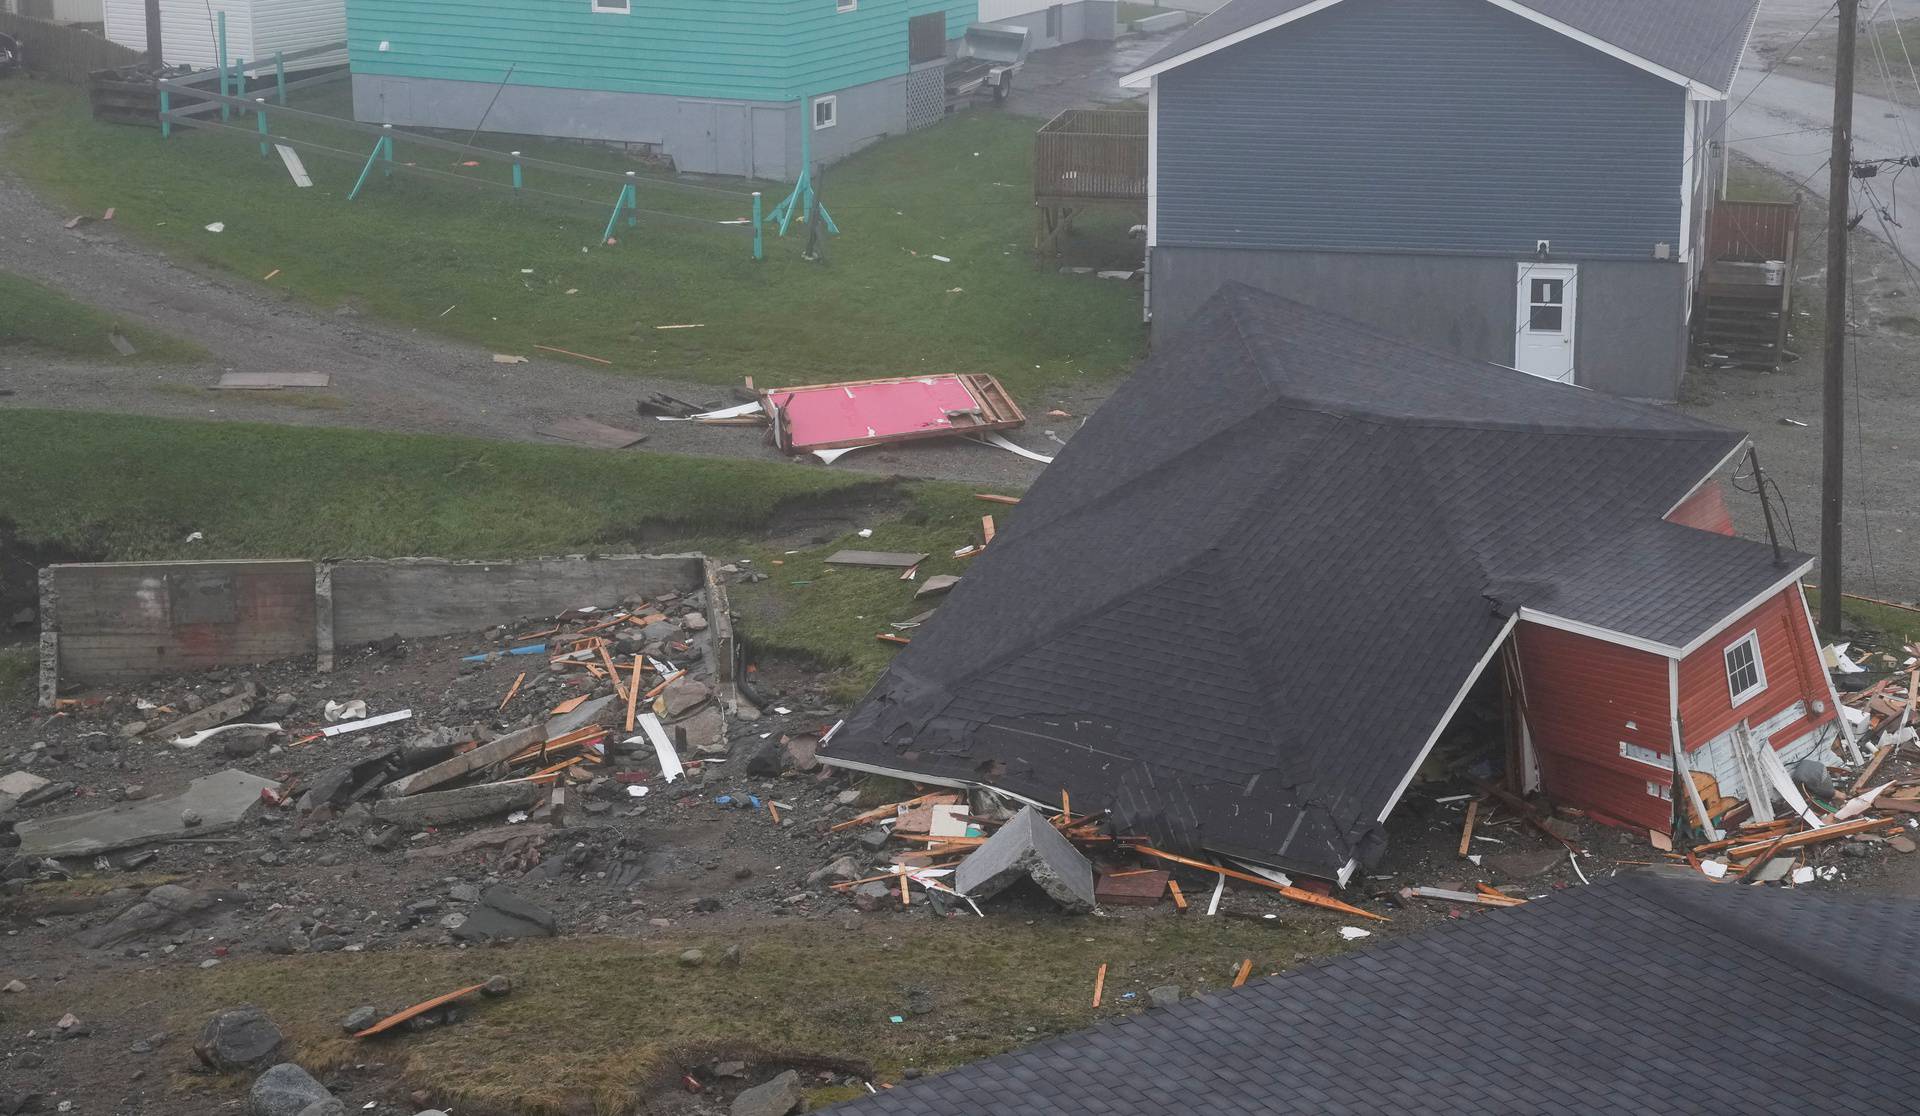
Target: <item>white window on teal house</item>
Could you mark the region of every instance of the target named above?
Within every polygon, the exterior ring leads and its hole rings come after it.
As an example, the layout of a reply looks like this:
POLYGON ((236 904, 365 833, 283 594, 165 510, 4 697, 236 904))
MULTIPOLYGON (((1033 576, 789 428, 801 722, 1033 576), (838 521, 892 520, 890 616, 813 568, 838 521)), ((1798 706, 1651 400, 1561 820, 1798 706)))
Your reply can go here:
POLYGON ((632 0, 590 0, 592 11, 596 13, 630 14, 632 0))
POLYGON ((833 127, 837 122, 837 96, 823 96, 815 99, 813 103, 813 127, 817 130, 833 127))
POLYGON ((836 4, 836 11, 842 13, 856 11, 858 4, 858 0, 835 0, 836 4))

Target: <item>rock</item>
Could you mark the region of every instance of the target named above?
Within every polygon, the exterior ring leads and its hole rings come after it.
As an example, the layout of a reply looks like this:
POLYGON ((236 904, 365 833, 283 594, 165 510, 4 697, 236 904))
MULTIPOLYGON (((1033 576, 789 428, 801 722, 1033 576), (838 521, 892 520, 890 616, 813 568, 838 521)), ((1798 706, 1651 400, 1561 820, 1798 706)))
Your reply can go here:
MULTIPOLYGON (((216 1013, 204 1027, 194 1047, 195 1053, 205 1065, 221 1073, 234 1073, 257 1069, 272 1062, 283 1044, 283 1035, 262 1009, 248 1005, 216 1013)), ((298 1113, 298 1106, 288 1112, 298 1113)))
MULTIPOLYGON (((727 750, 725 735, 725 720, 719 709, 710 704, 699 709, 673 726, 682 750, 707 755, 723 755, 727 750)), ((652 755, 651 748, 642 754, 652 755)))
POLYGON ((255 755, 265 750, 277 730, 238 728, 223 733, 218 737, 225 755, 235 758, 243 758, 255 755))
POLYGON ((146 721, 135 721, 121 725, 117 731, 122 738, 133 738, 144 734, 149 727, 146 721))
POLYGON ((480 889, 476 886, 471 884, 462 883, 453 885, 449 890, 449 896, 452 901, 470 903, 479 902, 481 897, 480 889))
MULTIPOLYGON (((494 886, 482 894, 482 906, 477 907, 458 924, 447 926, 455 937, 464 940, 503 940, 517 938, 552 936, 557 928, 555 916, 551 912, 504 887, 494 886)), ((449 915, 441 924, 446 925, 454 916, 449 915)))
POLYGON ((516 918, 538 925, 551 933, 557 929, 556 919, 552 912, 526 899, 510 889, 496 885, 483 893, 482 901, 486 906, 516 918))
POLYGON ((343 1102, 336 1098, 330 1097, 320 1100, 299 1111, 298 1116, 345 1116, 348 1110, 343 1102))
POLYGON ((1154 1008, 1163 1008, 1170 1007, 1181 999, 1181 989, 1176 985, 1162 985, 1149 989, 1148 996, 1150 1006, 1154 1008))
POLYGON ((801 1105, 803 1097, 798 1071, 788 1070, 765 1083, 742 1092, 735 1097, 730 1109, 730 1116, 787 1116, 801 1105))
POLYGON ((1871 845, 1854 841, 1850 841, 1841 845, 1839 852, 1843 857, 1861 859, 1871 856, 1872 852, 1871 845))
POLYGON ((202 816, 192 808, 181 811, 180 822, 183 827, 190 828, 196 827, 202 824, 202 816))
POLYGON ((404 841, 404 831, 401 826, 393 825, 368 830, 363 837, 363 843, 368 849, 379 852, 391 851, 399 847, 404 841))
POLYGON ((788 769, 800 772, 811 772, 817 770, 820 765, 817 758, 818 738, 811 736, 803 735, 788 738, 783 745, 783 762, 788 769))
POLYGON ((484 996, 493 997, 502 997, 510 994, 513 986, 510 977, 503 975, 493 975, 483 985, 481 991, 484 996))
POLYGON ((839 793, 835 800, 838 805, 849 806, 856 804, 859 800, 861 791, 850 788, 839 793))
POLYGON ((1816 757, 1810 756, 1796 762, 1791 772, 1793 780, 1812 794, 1823 799, 1833 799, 1836 793, 1831 777, 1824 763, 1816 757))
POLYGON ((705 683, 684 674, 667 685, 660 698, 663 714, 670 720, 678 721, 709 700, 712 691, 705 683))
POLYGON ((704 964, 705 958, 703 951, 696 949, 689 949, 682 952, 679 956, 679 963, 684 967, 698 967, 704 964))
POLYGON ((736 969, 740 968, 743 962, 743 951, 741 946, 737 944, 729 944, 723 952, 719 964, 724 968, 736 969))
POLYGON ((890 831, 883 828, 875 828, 865 831, 858 839, 858 843, 865 849, 876 852, 885 848, 890 840, 890 831))
POLYGON ((750 776, 770 778, 779 776, 785 767, 781 747, 776 740, 754 740, 745 761, 745 771, 750 776))
POLYGON ((164 929, 181 919, 213 908, 218 901, 213 897, 178 885, 166 884, 152 889, 139 901, 105 924, 80 933, 76 939, 92 949, 116 945, 164 929))
POLYGON ((1533 879, 1547 874, 1567 862, 1567 852, 1563 847, 1525 850, 1505 851, 1484 854, 1481 865, 1494 872, 1511 880, 1524 880, 1533 879))
POLYGON ((825 882, 843 882, 861 878, 865 874, 860 867, 851 857, 843 856, 809 874, 806 881, 810 885, 816 885, 825 882))
POLYGON ((4 987, 0 987, 0 992, 16 994, 28 992, 28 987, 22 980, 14 979, 8 982, 4 987))
POLYGON ((920 987, 914 987, 907 990, 905 998, 905 1007, 908 1014, 915 1015, 926 1015, 932 1013, 937 1006, 937 998, 931 989, 920 987))
POLYGON ((248 1093, 248 1116, 304 1116, 314 1107, 334 1099, 328 1090, 298 1065, 289 1062, 274 1065, 255 1079, 248 1093))
POLYGON ((1905 835, 1898 835, 1889 839, 1888 843, 1891 848, 1900 853, 1914 853, 1919 846, 1915 841, 1905 835))
POLYGON ((893 897, 893 892, 883 883, 874 881, 858 885, 851 894, 852 901, 859 909, 869 911, 877 909, 893 897))
POLYGON ((15 1116, 15 1114, 30 1114, 44 1111, 45 1095, 38 1092, 0 1089, 0 1116, 15 1116))
POLYGON ((371 1027, 381 1018, 379 1010, 371 1005, 365 1005, 354 1009, 341 1020, 340 1026, 343 1032, 352 1035, 371 1027))
POLYGON ((146 798, 148 791, 142 784, 127 784, 121 791, 123 799, 130 801, 137 801, 146 798))
POLYGON ((683 627, 690 632, 697 632, 706 630, 708 626, 708 621, 704 614, 693 612, 685 615, 681 622, 683 627))

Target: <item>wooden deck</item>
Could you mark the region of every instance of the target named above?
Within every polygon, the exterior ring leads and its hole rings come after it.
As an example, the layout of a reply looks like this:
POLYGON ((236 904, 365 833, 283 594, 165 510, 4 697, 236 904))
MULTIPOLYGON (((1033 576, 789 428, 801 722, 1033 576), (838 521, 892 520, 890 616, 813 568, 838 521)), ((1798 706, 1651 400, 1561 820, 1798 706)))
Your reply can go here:
POLYGON ((1073 214, 1091 205, 1144 208, 1148 183, 1148 114, 1136 109, 1071 109, 1057 115, 1036 133, 1034 163, 1034 198, 1037 215, 1035 251, 1058 250, 1059 239, 1070 230, 1073 214))

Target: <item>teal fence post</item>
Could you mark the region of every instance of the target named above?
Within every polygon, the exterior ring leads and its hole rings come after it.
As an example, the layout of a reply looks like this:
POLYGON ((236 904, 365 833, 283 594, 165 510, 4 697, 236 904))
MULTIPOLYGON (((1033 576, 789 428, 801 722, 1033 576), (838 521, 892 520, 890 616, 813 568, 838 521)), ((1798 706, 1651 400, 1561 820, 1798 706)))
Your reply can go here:
POLYGON ((383 124, 381 128, 389 134, 382 135, 379 149, 382 153, 383 166, 383 177, 390 178, 393 172, 393 146, 390 133, 392 124, 383 124))
POLYGON ((160 128, 163 139, 170 138, 171 131, 170 104, 170 91, 163 86, 159 92, 160 120, 160 128))
POLYGON ((383 135, 376 144, 354 185, 347 196, 347 201, 351 202, 356 199, 372 169, 387 147, 388 139, 383 135))
POLYGON ((283 51, 276 51, 274 57, 277 94, 277 103, 282 106, 286 106, 286 87, 283 51))
POLYGON ((255 98, 255 110, 258 132, 260 136, 259 149, 262 158, 266 158, 269 153, 268 130, 269 128, 264 98, 255 98))
POLYGON ((758 260, 764 260, 762 201, 762 193, 755 190, 752 195, 753 250, 753 259, 758 260))
POLYGON ((516 151, 509 152, 514 160, 511 169, 512 186, 517 196, 521 190, 523 185, 523 174, 520 160, 522 152, 516 151))
POLYGON ((637 226, 637 194, 634 184, 637 172, 631 171, 625 172, 628 182, 623 192, 628 209, 627 223, 629 227, 637 226))
MULTIPOLYGON (((247 83, 244 58, 235 58, 232 96, 244 98, 247 91, 247 83)), ((241 112, 244 114, 244 107, 241 112)))
MULTIPOLYGON (((216 62, 218 69, 219 91, 223 97, 229 95, 226 41, 226 13, 222 11, 216 13, 216 62)), ((230 119, 230 107, 223 101, 220 107, 221 118, 224 123, 230 119)))

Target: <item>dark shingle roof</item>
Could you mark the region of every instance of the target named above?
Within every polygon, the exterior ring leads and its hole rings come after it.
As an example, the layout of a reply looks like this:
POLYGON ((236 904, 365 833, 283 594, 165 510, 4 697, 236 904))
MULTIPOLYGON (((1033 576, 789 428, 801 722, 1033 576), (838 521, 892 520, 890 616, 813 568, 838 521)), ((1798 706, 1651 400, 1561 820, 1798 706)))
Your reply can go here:
POLYGON ((1920 1021, 1920 922, 1913 901, 1850 898, 1631 875, 1366 948, 1280 976, 1101 1025, 841 1106, 846 1116, 1155 1116, 1176 1111, 1224 1116, 1356 1114, 1566 1114, 1911 1112, 1920 1087, 1910 1036, 1920 1021))
MULTIPOLYGON (((1760 0, 1517 0, 1533 12, 1612 45, 1628 53, 1724 92, 1730 90, 1759 10, 1760 0)), ((1143 70, 1303 7, 1316 0, 1234 0, 1198 22, 1141 65, 1143 70)))
POLYGON ((1743 439, 1682 415, 1422 349, 1329 314, 1242 286, 1230 286, 1103 405, 1023 499, 1017 514, 834 737, 822 758, 992 785, 1050 802, 1065 788, 1089 808, 1115 808, 1123 825, 1185 847, 1206 847, 1323 875, 1379 848, 1378 820, 1514 610, 1525 605, 1666 644, 1691 637, 1784 576, 1764 545, 1661 523, 1661 517, 1743 439), (1359 668, 1393 680, 1393 699, 1357 710, 1350 688, 1359 668))

